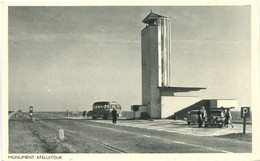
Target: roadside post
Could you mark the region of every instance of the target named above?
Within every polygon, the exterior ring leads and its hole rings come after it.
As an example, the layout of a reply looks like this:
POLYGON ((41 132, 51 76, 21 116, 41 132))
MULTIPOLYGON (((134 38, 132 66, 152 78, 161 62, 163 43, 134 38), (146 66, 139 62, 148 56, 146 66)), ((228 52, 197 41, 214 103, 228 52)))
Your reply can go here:
POLYGON ((247 133, 246 132, 246 118, 249 118, 250 116, 250 107, 241 107, 241 118, 243 118, 243 134, 247 133))
POLYGON ((30 120, 33 121, 33 110, 34 110, 33 106, 29 106, 29 112, 30 120))
POLYGON ((61 141, 65 140, 64 131, 63 129, 59 129, 59 138, 61 141))

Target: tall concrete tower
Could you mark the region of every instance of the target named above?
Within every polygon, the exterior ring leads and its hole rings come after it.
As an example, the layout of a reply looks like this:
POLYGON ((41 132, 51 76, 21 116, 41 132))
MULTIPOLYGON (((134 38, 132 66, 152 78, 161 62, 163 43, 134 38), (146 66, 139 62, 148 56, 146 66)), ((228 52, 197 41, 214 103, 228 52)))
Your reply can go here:
POLYGON ((147 24, 147 25, 142 31, 142 52, 143 62, 144 66, 151 68, 153 68, 152 71, 157 70, 157 78, 156 84, 160 87, 169 86, 170 84, 170 67, 171 37, 171 23, 169 19, 165 17, 151 12, 142 22, 147 24), (159 61, 155 63, 157 64, 149 64, 149 61, 153 61, 150 59, 154 59, 154 61, 159 61), (148 57, 151 56, 148 60, 144 57, 148 57))
POLYGON ((169 19, 163 16, 151 12, 142 22, 148 25, 143 29, 141 33, 142 51, 142 103, 148 106, 148 115, 154 118, 160 118, 161 113, 161 109, 156 107, 160 106, 159 93, 159 87, 169 86, 170 82, 170 53, 171 47, 170 49, 171 33, 171 23, 169 19))
POLYGON ((172 87, 171 88, 171 72, 170 68, 171 60, 171 21, 166 17, 151 12, 142 22, 146 24, 146 27, 141 31, 142 63, 142 104, 148 106, 148 115, 153 118, 161 118, 162 109, 161 106, 161 96, 173 96, 174 92, 185 92, 195 90, 200 90, 201 88, 172 87))

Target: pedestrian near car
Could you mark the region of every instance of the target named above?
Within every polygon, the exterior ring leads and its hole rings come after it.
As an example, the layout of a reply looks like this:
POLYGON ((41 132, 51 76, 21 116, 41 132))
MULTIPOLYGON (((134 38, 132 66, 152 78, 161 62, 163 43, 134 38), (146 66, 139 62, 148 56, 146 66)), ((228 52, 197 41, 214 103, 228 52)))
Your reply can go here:
POLYGON ((229 127, 227 126, 230 124, 233 129, 233 125, 231 121, 232 117, 230 109, 227 109, 225 116, 225 126, 229 127))
POLYGON ((202 106, 202 107, 198 112, 198 127, 206 126, 205 125, 206 118, 207 114, 207 111, 206 111, 204 106, 202 106))
POLYGON ((112 113, 112 123, 115 124, 116 124, 117 118, 117 114, 118 116, 116 109, 114 107, 111 113, 112 113))
POLYGON ((200 111, 201 111, 201 114, 202 126, 205 126, 205 123, 207 115, 207 111, 206 111, 204 106, 203 105, 200 111))
POLYGON ((201 115, 201 110, 199 110, 197 114, 198 114, 198 126, 199 128, 202 127, 203 121, 201 115))

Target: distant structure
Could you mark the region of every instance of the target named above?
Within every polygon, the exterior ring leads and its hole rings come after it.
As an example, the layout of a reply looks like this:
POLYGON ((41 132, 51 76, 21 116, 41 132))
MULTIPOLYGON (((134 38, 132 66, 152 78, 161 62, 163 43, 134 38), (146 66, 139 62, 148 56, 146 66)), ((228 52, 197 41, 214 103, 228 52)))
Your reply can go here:
MULTIPOLYGON (((171 107, 170 102, 180 100, 180 99, 174 96, 174 92, 181 92, 198 91, 207 88, 193 87, 171 87, 171 21, 166 17, 156 14, 151 11, 145 19, 142 22, 148 25, 141 31, 142 65, 142 104, 147 106, 148 116, 152 118, 163 118, 163 110, 169 110, 171 107)), ((199 100, 193 97, 182 97, 181 100, 184 101, 189 102, 190 99, 192 104, 199 100)), ((180 109, 175 109, 176 111, 180 109)))

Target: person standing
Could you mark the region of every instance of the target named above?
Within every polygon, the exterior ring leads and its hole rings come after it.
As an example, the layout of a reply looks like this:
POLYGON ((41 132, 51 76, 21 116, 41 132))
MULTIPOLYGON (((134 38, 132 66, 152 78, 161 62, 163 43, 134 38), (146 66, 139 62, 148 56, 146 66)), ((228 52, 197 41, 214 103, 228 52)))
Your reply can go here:
POLYGON ((113 124, 116 124, 117 118, 117 114, 118 116, 116 109, 114 107, 111 113, 112 113, 112 120, 113 124))
POLYGON ((233 129, 233 124, 231 122, 232 116, 230 110, 231 109, 227 109, 225 116, 225 126, 227 126, 228 128, 229 123, 232 127, 233 129))
POLYGON ((199 110, 197 114, 198 116, 198 126, 199 128, 202 127, 202 121, 203 123, 201 115, 201 110, 199 110))
POLYGON ((206 126, 205 125, 206 118, 207 114, 207 111, 206 111, 204 106, 202 106, 202 108, 198 111, 197 115, 198 113, 198 127, 206 126))
POLYGON ((202 126, 205 126, 205 123, 207 115, 207 111, 206 111, 204 106, 203 105, 200 111, 201 111, 201 114, 202 126))

